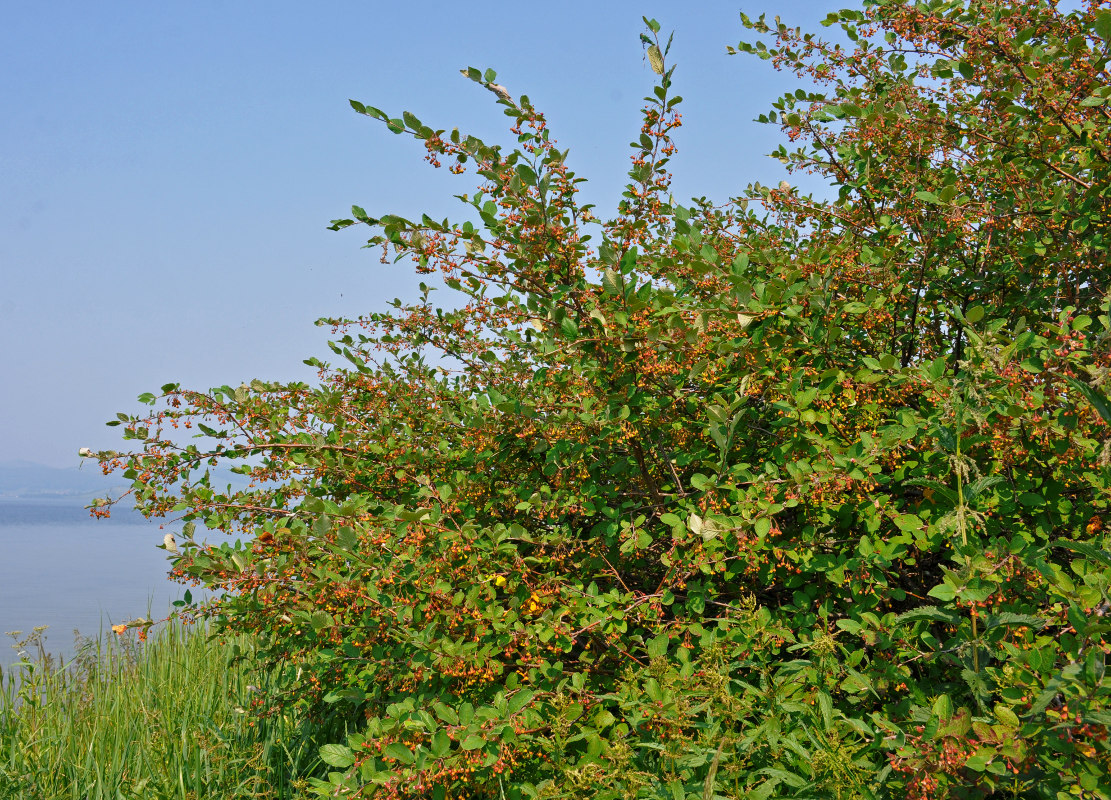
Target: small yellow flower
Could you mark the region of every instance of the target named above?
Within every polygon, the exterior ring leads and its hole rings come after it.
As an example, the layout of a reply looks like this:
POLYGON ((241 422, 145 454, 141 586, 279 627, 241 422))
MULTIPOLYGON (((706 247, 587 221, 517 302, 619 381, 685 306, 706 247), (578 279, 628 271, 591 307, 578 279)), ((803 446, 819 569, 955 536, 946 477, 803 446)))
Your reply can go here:
POLYGON ((534 614, 541 610, 542 607, 539 602, 539 597, 535 592, 530 595, 530 597, 524 609, 526 613, 534 614))

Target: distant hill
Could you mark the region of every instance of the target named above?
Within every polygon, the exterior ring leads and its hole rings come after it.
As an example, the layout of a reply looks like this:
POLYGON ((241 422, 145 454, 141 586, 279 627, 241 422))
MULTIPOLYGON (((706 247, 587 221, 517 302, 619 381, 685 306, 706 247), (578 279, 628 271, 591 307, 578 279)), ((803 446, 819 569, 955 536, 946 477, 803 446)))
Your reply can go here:
POLYGON ((65 468, 55 468, 21 460, 11 461, 0 461, 0 497, 72 497, 89 498, 106 493, 122 484, 119 475, 104 477, 95 463, 88 462, 79 467, 65 468))
MULTIPOLYGON (((56 468, 21 460, 0 461, 0 498, 76 499, 89 500, 95 497, 116 494, 127 488, 127 482, 118 474, 104 476, 95 462, 91 460, 70 468, 56 468)), ((229 484, 239 487, 246 484, 242 478, 225 470, 214 470, 217 485, 222 486, 229 484)))

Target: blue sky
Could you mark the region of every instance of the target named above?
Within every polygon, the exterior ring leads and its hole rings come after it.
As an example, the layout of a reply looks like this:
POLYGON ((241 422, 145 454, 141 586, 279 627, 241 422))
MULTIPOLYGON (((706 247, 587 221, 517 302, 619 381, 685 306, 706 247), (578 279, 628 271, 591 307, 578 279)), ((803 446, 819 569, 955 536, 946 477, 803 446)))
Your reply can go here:
POLYGON ((455 194, 473 191, 474 179, 428 168, 421 145, 349 110, 349 97, 398 115, 408 109, 434 128, 460 128, 492 141, 511 141, 494 96, 457 74, 463 66, 492 67, 512 95, 527 94, 549 117, 551 128, 601 215, 612 209, 623 187, 630 142, 639 129, 639 105, 654 80, 638 39, 643 13, 674 32, 675 90, 685 98, 674 194, 727 200, 750 182, 782 180, 782 166, 764 155, 780 142, 778 130, 751 121, 793 82, 753 57, 726 55, 726 47, 745 37, 737 12, 781 14, 786 22, 815 30, 826 13, 852 3, 809 0, 766 2, 637 3, 596 1, 550 3, 247 3, 8 3, 0 13, 0 283, 0 460, 23 459, 56 466, 76 465, 78 447, 119 448, 118 429, 103 426, 118 411, 134 411, 136 395, 175 380, 196 389, 257 378, 311 380, 303 358, 326 355, 326 331, 313 326, 315 318, 380 310, 394 297, 413 298, 418 280, 404 266, 382 267, 359 228, 336 233, 325 227, 356 203, 374 214, 462 216, 455 194))

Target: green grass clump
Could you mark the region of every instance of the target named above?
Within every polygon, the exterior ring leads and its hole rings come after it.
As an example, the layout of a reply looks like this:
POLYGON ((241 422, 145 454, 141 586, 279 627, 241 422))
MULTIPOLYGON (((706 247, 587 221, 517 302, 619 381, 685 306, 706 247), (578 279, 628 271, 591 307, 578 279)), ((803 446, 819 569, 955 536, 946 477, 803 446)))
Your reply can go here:
MULTIPOLYGON (((84 640, 74 661, 63 668, 38 648, 38 657, 32 659, 24 646, 23 659, 6 677, 0 672, 0 799, 118 800, 122 798, 221 798, 299 798, 300 778, 320 771, 313 728, 297 723, 289 713, 264 718, 250 709, 270 686, 269 676, 254 666, 252 642, 243 636, 219 640, 207 635, 202 627, 172 623, 141 643, 129 634, 84 640)), ((40 640, 34 635, 22 644, 34 647, 40 640)))

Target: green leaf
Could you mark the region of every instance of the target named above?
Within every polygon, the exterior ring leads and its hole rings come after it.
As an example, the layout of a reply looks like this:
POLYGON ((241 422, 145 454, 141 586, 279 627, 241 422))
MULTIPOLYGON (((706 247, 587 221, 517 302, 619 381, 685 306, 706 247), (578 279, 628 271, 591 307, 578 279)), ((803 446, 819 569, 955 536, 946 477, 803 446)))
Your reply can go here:
POLYGON ((523 689, 516 692, 508 702, 507 709, 510 714, 514 714, 518 712, 531 702, 535 694, 532 690, 523 689))
POLYGON ((1005 725, 1015 728, 1019 727, 1020 721, 1013 711, 1006 705, 997 703, 993 710, 996 717, 999 721, 1005 725))
POLYGON ((942 694, 936 698, 932 706, 932 712, 943 721, 950 719, 953 715, 954 709, 950 698, 947 694, 942 694))
POLYGON ((650 658, 659 658, 667 653, 669 642, 669 638, 667 634, 660 634, 648 641, 646 650, 650 658))
POLYGON ((895 517, 895 523, 898 528, 903 531, 917 531, 922 529, 924 525, 923 520, 915 514, 900 514, 895 517))
POLYGON ((772 796, 780 782, 773 778, 762 783, 756 788, 747 790, 744 796, 744 800, 769 800, 772 796))
POLYGON ((968 486, 966 490, 966 498, 970 501, 974 501, 987 489, 1002 482, 1004 480, 1003 476, 994 475, 990 475, 979 478, 968 486))
POLYGON ((938 357, 931 362, 928 368, 928 373, 931 380, 934 381, 938 380, 945 372, 947 368, 947 364, 946 359, 942 357, 938 357))
POLYGON ((828 692, 821 690, 817 695, 819 709, 822 716, 823 724, 826 731, 832 730, 833 726, 833 706, 832 699, 828 692))
POLYGON ((956 591, 954 587, 948 584, 944 583, 932 588, 927 594, 945 602, 953 600, 956 596, 956 591))
POLYGON ((959 619, 959 615, 953 611, 931 606, 927 606, 910 610, 896 617, 896 623, 903 623, 924 620, 938 621, 942 622, 951 623, 959 619))
POLYGON ((793 773, 782 769, 771 767, 767 767, 757 771, 757 774, 765 774, 773 777, 784 783, 795 788, 801 788, 805 786, 807 782, 801 777, 793 773))
POLYGON ((647 51, 647 56, 651 67, 654 72, 659 75, 663 75, 664 71, 664 62, 659 47, 653 44, 647 51))
POLYGON ((460 721, 458 714, 453 708, 437 700, 433 705, 433 709, 437 717, 442 721, 450 725, 458 725, 460 721))
POLYGON ((1090 722, 1107 727, 1111 727, 1111 712, 1107 711, 1088 711, 1083 713, 1083 718, 1085 722, 1090 722))
POLYGON ((1019 614, 1011 612, 1003 612, 998 614, 989 614, 984 617, 984 626, 986 630, 998 627, 1021 626, 1036 629, 1040 629, 1046 624, 1044 620, 1036 616, 1024 614, 1019 614))
POLYGON ((1105 10, 1101 10, 1096 12, 1093 24, 1093 29, 1102 40, 1106 43, 1111 43, 1111 11, 1105 10))
POLYGON ((535 186, 537 179, 537 175, 528 165, 522 164, 517 165, 517 171, 518 175, 525 184, 531 186, 535 186))
POLYGON ((345 552, 353 552, 356 548, 357 542, 354 530, 350 527, 344 526, 337 531, 336 540, 336 544, 339 549, 345 552))
POLYGON ((705 243, 700 250, 700 255, 702 259, 711 264, 717 264, 720 259, 720 255, 714 247, 708 243, 705 243))
POLYGON ((353 751, 347 746, 336 744, 325 744, 320 749, 320 758, 327 764, 336 768, 345 769, 353 765, 355 761, 355 757, 353 751))
POLYGON ((621 295, 620 278, 614 269, 608 267, 603 271, 602 280, 602 286, 605 293, 611 296, 617 296, 621 295))
POLYGON ((1054 547, 1067 549, 1081 554, 1092 560, 1097 562, 1105 566, 1111 567, 1111 553, 1087 543, 1074 541, 1066 539, 1063 539, 1053 543, 1054 547))
POLYGON ((411 750, 401 743, 395 742, 388 745, 384 748, 383 753, 386 757, 394 758, 399 762, 403 764, 412 764, 414 761, 414 756, 411 750))
POLYGON ((974 771, 980 772, 984 771, 988 764, 991 760, 991 756, 987 754, 975 754, 977 755, 970 756, 965 763, 966 767, 974 771))
POLYGON ((926 191, 916 191, 915 197, 925 202, 933 204, 938 204, 941 202, 939 197, 932 192, 926 191))
POLYGON ((439 758, 445 755, 450 750, 451 740, 449 736, 443 729, 437 731, 431 738, 430 747, 430 752, 433 758, 439 758))
POLYGON ((485 740, 480 736, 476 734, 470 734, 461 743, 461 749, 468 751, 478 749, 485 745, 485 740))
POLYGON ((1111 402, 1098 390, 1070 376, 1065 379, 1071 386, 1083 395, 1106 423, 1111 424, 1111 402))

